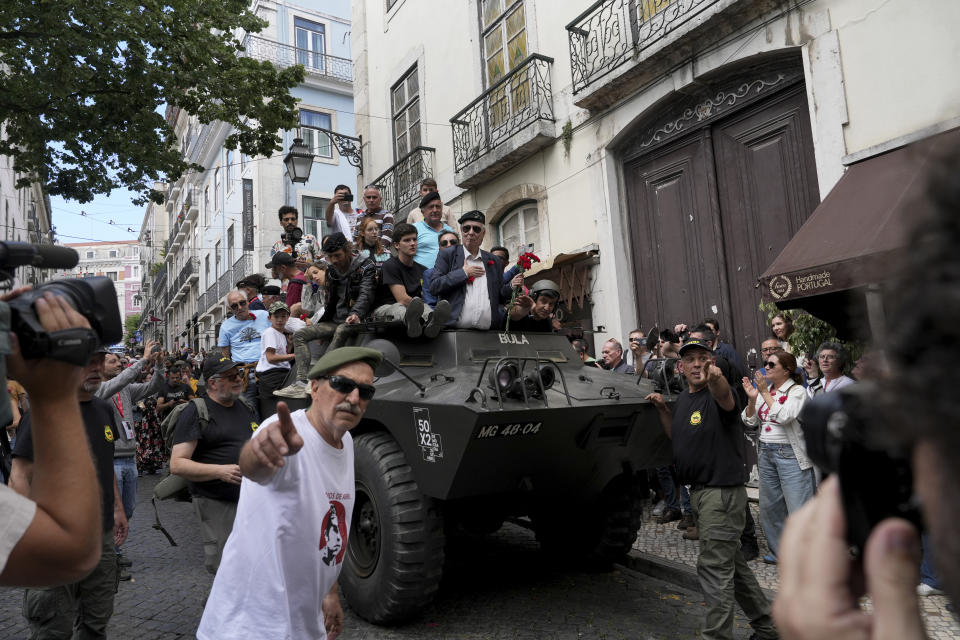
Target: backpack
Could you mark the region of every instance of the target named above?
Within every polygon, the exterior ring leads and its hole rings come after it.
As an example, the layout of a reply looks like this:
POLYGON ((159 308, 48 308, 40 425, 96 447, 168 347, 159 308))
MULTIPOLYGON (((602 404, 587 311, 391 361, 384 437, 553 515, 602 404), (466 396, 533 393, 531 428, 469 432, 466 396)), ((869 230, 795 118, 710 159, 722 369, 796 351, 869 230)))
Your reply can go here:
MULTIPOLYGON (((173 538, 163 527, 160 521, 156 501, 161 500, 174 499, 178 501, 190 501, 190 497, 187 480, 177 475, 168 472, 168 475, 155 485, 153 492, 152 502, 155 512, 155 522, 153 527, 165 535, 172 546, 177 546, 173 538)), ((166 454, 168 459, 172 450, 174 434, 179 417, 186 408, 192 404, 196 407, 198 420, 201 434, 206 427, 210 418, 204 397, 196 397, 189 402, 180 404, 173 408, 163 420, 160 427, 164 442, 166 454)), ((241 396, 237 399, 249 410, 254 414, 254 409, 247 398, 241 396)))

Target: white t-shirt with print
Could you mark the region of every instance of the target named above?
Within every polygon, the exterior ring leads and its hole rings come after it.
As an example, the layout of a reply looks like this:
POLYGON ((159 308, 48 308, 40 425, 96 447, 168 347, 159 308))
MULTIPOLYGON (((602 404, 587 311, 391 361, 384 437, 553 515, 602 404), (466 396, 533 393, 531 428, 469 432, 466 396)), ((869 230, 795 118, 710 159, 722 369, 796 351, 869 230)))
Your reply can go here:
POLYGON ((258 372, 262 372, 272 369, 290 369, 290 362, 286 361, 278 363, 271 363, 267 360, 266 353, 268 348, 273 348, 276 355, 283 355, 287 354, 287 339, 285 335, 275 329, 272 326, 262 332, 261 337, 261 355, 255 370, 258 372))
MULTIPOLYGON (((286 464, 264 485, 243 478, 236 519, 197 632, 198 640, 246 640, 250 638, 264 638, 292 640, 327 638, 320 603, 336 582, 344 560, 355 495, 353 442, 349 432, 344 435, 341 450, 326 443, 310 422, 303 409, 290 415, 305 444, 297 454, 285 458, 286 464)), ((260 437, 264 427, 278 420, 275 414, 262 423, 253 437, 260 437)))

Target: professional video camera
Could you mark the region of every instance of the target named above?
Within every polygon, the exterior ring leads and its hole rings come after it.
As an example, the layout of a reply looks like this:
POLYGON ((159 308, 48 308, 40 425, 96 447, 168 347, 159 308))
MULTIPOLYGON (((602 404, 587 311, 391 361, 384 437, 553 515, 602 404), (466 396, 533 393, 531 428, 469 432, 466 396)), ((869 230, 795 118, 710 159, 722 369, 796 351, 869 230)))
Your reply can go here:
MULTIPOLYGON (((679 371, 678 360, 674 358, 663 358, 654 361, 654 364, 649 373, 649 379, 654 385, 656 392, 663 394, 665 393, 674 394, 682 392, 686 387, 686 380, 679 371)), ((638 376, 638 385, 640 381, 638 376)))
POLYGON ((295 250, 297 244, 300 242, 304 234, 302 228, 296 227, 281 234, 281 241, 295 250))
POLYGON ((882 410, 878 409, 879 392, 873 384, 862 382, 813 399, 804 406, 799 417, 811 460, 824 471, 837 473, 847 525, 847 539, 855 556, 862 554, 868 537, 873 527, 885 518, 898 517, 906 519, 921 529, 922 521, 918 503, 914 496, 912 474, 908 453, 890 438, 884 438, 882 410))
MULTIPOLYGON (((5 378, 6 372, 5 356, 10 353, 9 330, 16 334, 22 356, 27 359, 51 358, 81 366, 85 366, 99 345, 116 343, 122 339, 123 327, 113 283, 108 277, 90 277, 81 279, 63 279, 46 282, 6 302, 0 302, 0 378, 5 378), (91 329, 71 329, 49 333, 45 331, 36 314, 33 303, 48 291, 65 299, 90 322, 91 329)), ((12 272, 17 267, 27 265, 41 268, 70 269, 78 264, 78 253, 66 247, 50 245, 35 245, 17 242, 0 242, 0 286, 13 280, 12 272)), ((0 424, 8 424, 12 419, 9 403, 0 403, 0 424)))

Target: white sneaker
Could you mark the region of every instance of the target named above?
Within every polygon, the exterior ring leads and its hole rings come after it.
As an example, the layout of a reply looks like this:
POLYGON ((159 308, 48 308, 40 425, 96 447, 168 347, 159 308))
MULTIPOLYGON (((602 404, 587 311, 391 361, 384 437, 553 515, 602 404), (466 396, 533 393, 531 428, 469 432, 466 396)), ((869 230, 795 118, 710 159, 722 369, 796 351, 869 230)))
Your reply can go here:
POLYGON ((652 511, 652 515, 655 517, 660 517, 665 509, 666 505, 664 500, 660 500, 655 506, 652 511))
POLYGON ((920 583, 917 587, 917 596, 927 596, 942 595, 944 592, 941 590, 931 586, 925 583, 920 583))
POLYGON ((307 382, 298 380, 287 387, 272 392, 274 396, 288 398, 308 398, 309 392, 307 382))

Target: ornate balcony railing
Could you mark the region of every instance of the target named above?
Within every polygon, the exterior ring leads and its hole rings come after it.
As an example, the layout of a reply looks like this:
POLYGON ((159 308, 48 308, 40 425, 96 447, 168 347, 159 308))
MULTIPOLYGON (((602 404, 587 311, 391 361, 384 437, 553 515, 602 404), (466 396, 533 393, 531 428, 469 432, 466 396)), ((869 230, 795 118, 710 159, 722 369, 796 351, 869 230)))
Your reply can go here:
POLYGON ((152 291, 156 294, 158 294, 165 290, 166 286, 167 267, 164 263, 154 276, 152 291))
POLYGON ((277 42, 256 36, 248 36, 246 40, 246 55, 251 58, 259 60, 269 61, 279 68, 285 68, 298 64, 304 65, 307 74, 318 75, 343 82, 353 83, 352 60, 316 52, 277 42))
POLYGON ((380 187, 383 200, 382 206, 389 211, 397 212, 404 207, 418 200, 420 184, 424 177, 434 177, 434 168, 435 148, 418 146, 379 176, 371 182, 380 187))
POLYGON ((509 73, 451 119, 453 135, 455 170, 459 172, 465 167, 494 150, 500 145, 538 120, 554 121, 550 71, 554 59, 538 54, 532 54, 509 73))
POLYGON ((578 93, 624 64, 642 55, 644 51, 661 42, 673 31, 690 21, 712 5, 716 4, 719 0, 599 0, 567 25, 571 62, 571 69, 574 94, 578 93))
POLYGON ((187 261, 182 268, 172 288, 176 295, 179 295, 184 284, 194 275, 199 273, 199 261, 197 257, 192 257, 187 259, 187 261))

